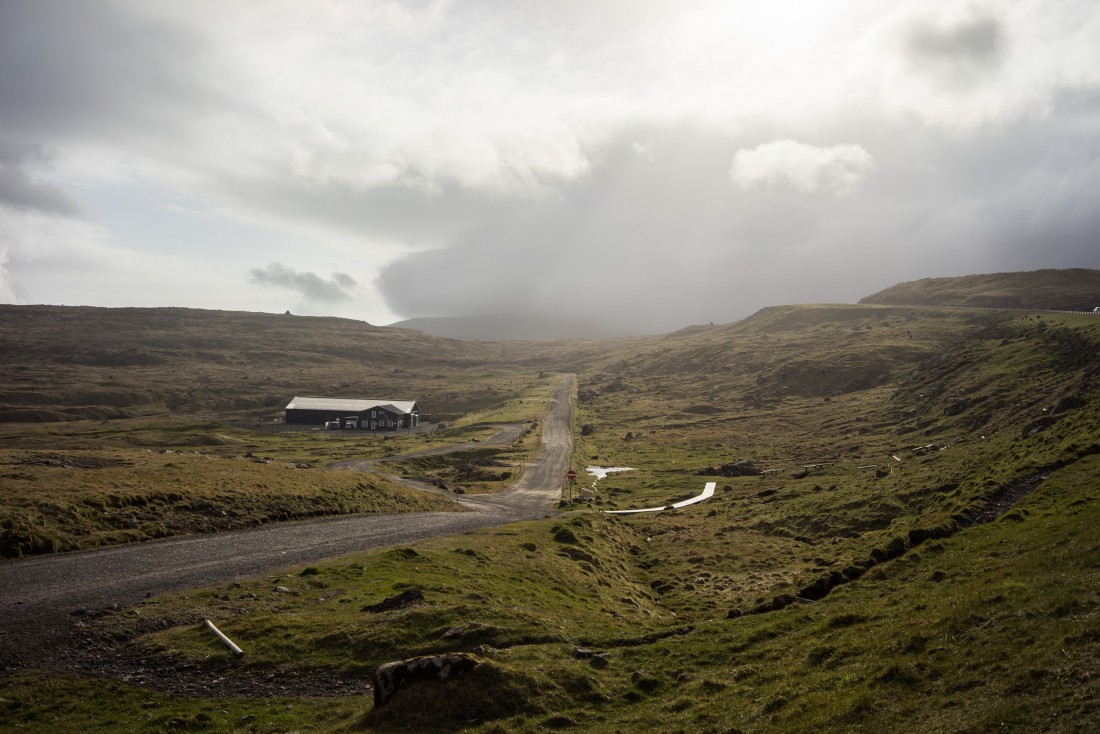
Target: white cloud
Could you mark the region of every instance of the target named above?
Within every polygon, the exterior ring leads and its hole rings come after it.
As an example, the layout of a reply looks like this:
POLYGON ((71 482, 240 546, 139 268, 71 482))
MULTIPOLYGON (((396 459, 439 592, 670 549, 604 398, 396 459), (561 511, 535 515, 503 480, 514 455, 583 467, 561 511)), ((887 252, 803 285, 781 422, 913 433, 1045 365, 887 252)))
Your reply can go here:
POLYGON ((731 180, 742 188, 775 188, 788 187, 804 193, 812 193, 823 191, 837 195, 849 194, 856 190, 874 166, 874 159, 861 145, 843 144, 826 147, 815 146, 790 140, 779 140, 736 151, 729 173, 731 180))

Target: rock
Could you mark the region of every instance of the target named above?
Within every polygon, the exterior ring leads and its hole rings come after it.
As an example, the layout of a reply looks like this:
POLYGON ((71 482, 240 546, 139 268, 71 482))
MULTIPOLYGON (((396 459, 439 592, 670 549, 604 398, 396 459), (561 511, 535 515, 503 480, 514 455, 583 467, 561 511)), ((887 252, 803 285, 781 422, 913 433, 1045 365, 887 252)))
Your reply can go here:
POLYGON ((573 649, 573 657, 579 659, 586 659, 593 667, 601 669, 605 668, 609 665, 607 652, 599 652, 583 647, 578 646, 573 649))
POLYGON ((440 635, 440 639, 457 639, 462 637, 468 629, 467 625, 466 626, 453 627, 447 630, 440 635))
POLYGON ((436 680, 442 681, 473 670, 480 663, 474 655, 467 653, 447 653, 437 655, 423 656, 384 664, 378 667, 373 675, 374 703, 375 707, 383 706, 404 686, 413 681, 436 680))
POLYGON ((376 604, 362 607, 360 611, 375 613, 406 608, 410 606, 422 604, 425 602, 422 592, 418 589, 408 589, 400 594, 387 598, 376 604))
POLYGON ((969 399, 964 398, 956 401, 944 408, 944 416, 954 416, 960 414, 969 408, 972 403, 973 402, 969 399))
POLYGON ((1084 398, 1078 395, 1072 395, 1064 398, 1053 408, 1052 413, 1057 414, 1069 410, 1081 408, 1086 406, 1087 402, 1084 398))
POLYGON ((1050 427, 1059 420, 1053 416, 1046 416, 1026 425, 1021 432, 1021 437, 1026 438, 1036 434, 1050 427))
POLYGON ((724 464, 716 468, 711 466, 695 473, 702 476, 720 476, 725 477, 748 476, 756 476, 760 474, 760 470, 755 466, 751 460, 745 459, 735 462, 724 464))

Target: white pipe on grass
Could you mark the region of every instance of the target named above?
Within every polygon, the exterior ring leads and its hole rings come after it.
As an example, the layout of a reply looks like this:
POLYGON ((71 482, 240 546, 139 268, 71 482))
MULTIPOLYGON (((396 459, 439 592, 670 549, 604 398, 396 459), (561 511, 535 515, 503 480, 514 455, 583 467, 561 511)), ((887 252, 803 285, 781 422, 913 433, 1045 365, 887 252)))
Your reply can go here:
POLYGON ((205 622, 205 626, 209 628, 234 655, 243 655, 243 651, 231 640, 224 634, 208 619, 205 622))

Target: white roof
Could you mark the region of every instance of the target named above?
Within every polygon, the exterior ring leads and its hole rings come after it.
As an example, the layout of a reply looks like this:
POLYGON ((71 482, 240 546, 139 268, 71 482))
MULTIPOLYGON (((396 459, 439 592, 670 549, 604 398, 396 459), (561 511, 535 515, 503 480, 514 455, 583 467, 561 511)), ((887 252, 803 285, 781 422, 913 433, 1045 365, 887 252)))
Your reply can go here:
POLYGON ((400 401, 385 399, 360 399, 313 397, 296 397, 286 406, 287 410, 299 409, 306 410, 333 411, 356 413, 377 408, 383 408, 399 414, 418 412, 418 407, 416 401, 400 401))

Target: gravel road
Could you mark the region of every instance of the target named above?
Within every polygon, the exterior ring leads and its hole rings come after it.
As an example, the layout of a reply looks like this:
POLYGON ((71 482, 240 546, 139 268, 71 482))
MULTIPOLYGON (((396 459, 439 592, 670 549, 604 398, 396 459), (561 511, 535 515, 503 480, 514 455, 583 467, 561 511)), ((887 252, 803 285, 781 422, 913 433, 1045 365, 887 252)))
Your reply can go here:
MULTIPOLYGON (((287 566, 307 564, 362 551, 409 544, 429 538, 455 535, 513 521, 548 516, 560 495, 561 481, 572 449, 570 397, 576 378, 565 374, 556 388, 542 430, 543 449, 513 489, 503 494, 455 496, 468 511, 346 516, 239 531, 177 538, 92 551, 38 557, 0 564, 0 672, 29 667, 67 668, 80 657, 73 648, 86 641, 78 620, 85 611, 129 607, 143 598, 268 574, 287 566)), ((496 439, 510 442, 523 427, 506 427, 496 439)), ((373 462, 343 462, 341 469, 368 470, 373 462)))

